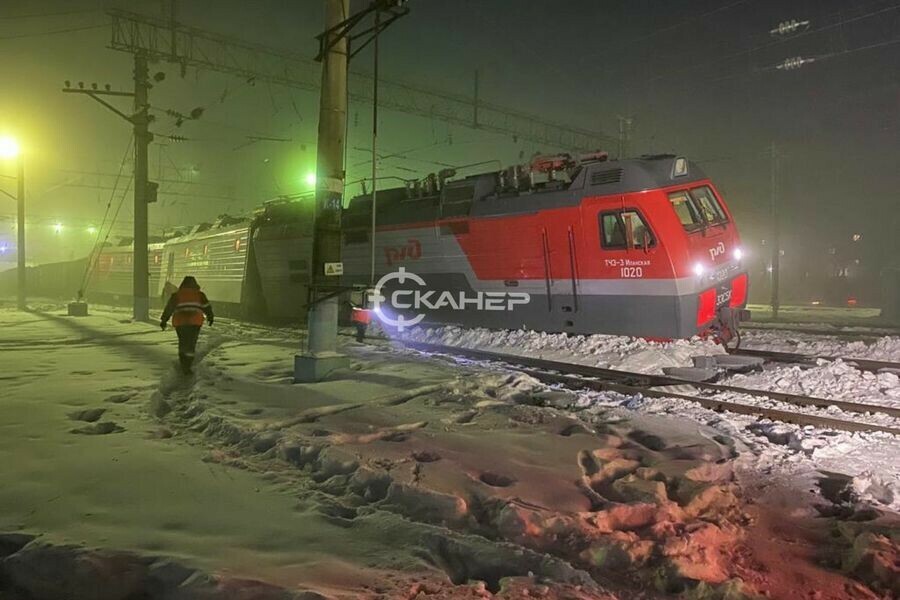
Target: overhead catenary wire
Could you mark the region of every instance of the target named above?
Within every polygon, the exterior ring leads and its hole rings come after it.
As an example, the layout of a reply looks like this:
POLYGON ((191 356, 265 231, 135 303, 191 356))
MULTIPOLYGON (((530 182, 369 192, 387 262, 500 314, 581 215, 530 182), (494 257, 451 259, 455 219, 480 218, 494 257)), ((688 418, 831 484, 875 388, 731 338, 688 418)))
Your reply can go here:
POLYGON ((97 236, 93 247, 89 255, 83 276, 79 286, 78 295, 81 299, 86 288, 97 261, 99 257, 100 251, 106 244, 114 226, 123 202, 129 188, 130 188, 133 177, 129 179, 129 183, 122 195, 115 213, 108 227, 102 243, 100 242, 100 238, 103 233, 103 229, 106 224, 109 213, 124 169, 129 155, 133 150, 134 135, 129 138, 128 144, 120 162, 119 169, 112 189, 103 219, 97 231, 97 236))
POLYGON ((81 9, 61 11, 52 12, 34 13, 4 15, 0 15, 0 21, 25 19, 40 18, 47 18, 61 16, 67 16, 77 14, 100 13, 100 9, 81 9))
MULTIPOLYGON (((816 28, 811 28, 787 38, 779 38, 752 48, 748 48, 722 56, 706 62, 692 64, 681 69, 671 70, 647 79, 641 84, 648 84, 674 76, 683 74, 697 69, 716 64, 741 56, 754 53, 768 48, 784 44, 807 36, 826 31, 868 18, 874 17, 900 8, 900 4, 895 4, 890 6, 845 19, 816 28)), ((729 78, 736 75, 730 75, 720 79, 729 78)))
POLYGON ((30 33, 18 34, 0 37, 0 40, 7 40, 28 38, 76 32, 109 27, 107 23, 99 24, 50 30, 30 33))

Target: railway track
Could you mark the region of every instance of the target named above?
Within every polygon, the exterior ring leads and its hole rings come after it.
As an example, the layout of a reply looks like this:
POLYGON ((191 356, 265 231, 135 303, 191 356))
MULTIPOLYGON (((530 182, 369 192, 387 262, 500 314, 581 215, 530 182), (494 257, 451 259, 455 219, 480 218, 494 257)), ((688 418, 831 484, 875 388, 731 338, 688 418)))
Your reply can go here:
MULTIPOLYGON (((432 354, 448 354, 468 359, 502 364, 551 385, 561 385, 569 388, 634 395, 638 393, 651 398, 670 398, 688 401, 715 411, 726 411, 800 425, 849 431, 881 431, 900 436, 900 428, 891 426, 746 404, 716 397, 724 393, 731 393, 773 400, 802 407, 824 409, 834 406, 845 412, 860 414, 881 414, 900 419, 900 409, 891 407, 734 386, 708 382, 697 382, 670 376, 623 371, 573 363, 535 358, 504 353, 420 342, 392 340, 409 349, 432 354), (683 394, 684 385, 709 395, 683 394)), ((818 359, 836 360, 838 358, 765 351, 741 350, 738 354, 761 357, 769 361, 814 366, 818 359)), ((900 368, 900 364, 860 359, 840 358, 862 369, 875 371, 884 368, 900 368)), ((248 325, 241 322, 242 327, 259 332, 283 334, 284 331, 262 325, 248 325)), ((381 343, 393 341, 386 338, 369 338, 381 343)), ((341 336, 353 337, 353 333, 342 331, 341 336)))
POLYGON ((787 332, 805 334, 816 336, 827 336, 846 339, 852 341, 863 341, 888 336, 900 336, 900 329, 891 327, 871 327, 855 325, 846 325, 847 329, 843 329, 828 327, 805 326, 800 323, 763 323, 743 322, 740 327, 745 330, 758 331, 768 331, 787 332))
POLYGON ((776 351, 749 349, 730 350, 729 354, 742 356, 762 358, 767 361, 772 362, 815 366, 819 360, 834 361, 840 360, 846 363, 850 364, 863 371, 876 372, 884 369, 888 369, 900 371, 900 362, 883 361, 849 357, 822 356, 776 351))
POLYGON ((740 403, 715 397, 716 393, 729 392, 774 400, 802 407, 826 408, 833 405, 844 411, 861 414, 878 413, 900 419, 900 409, 868 404, 820 398, 711 383, 690 381, 665 375, 644 374, 473 349, 417 342, 402 341, 403 347, 432 354, 447 354, 473 360, 499 363, 551 385, 561 385, 572 388, 632 395, 639 393, 647 397, 679 399, 692 402, 715 411, 726 411, 762 417, 793 424, 851 431, 878 431, 900 435, 900 428, 872 423, 842 419, 740 403), (702 392, 713 392, 712 396, 694 395, 662 389, 674 386, 688 386, 702 392))

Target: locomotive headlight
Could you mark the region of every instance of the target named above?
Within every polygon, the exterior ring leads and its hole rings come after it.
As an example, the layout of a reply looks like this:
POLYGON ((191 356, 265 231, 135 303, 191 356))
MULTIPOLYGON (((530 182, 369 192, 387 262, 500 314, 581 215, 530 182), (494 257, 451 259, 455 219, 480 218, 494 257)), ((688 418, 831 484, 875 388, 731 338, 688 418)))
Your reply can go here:
POLYGON ((733 252, 733 256, 735 260, 739 261, 743 258, 743 254, 742 249, 738 247, 739 248, 735 248, 733 252))
POLYGON ((693 268, 694 273, 698 276, 698 277, 703 275, 705 271, 705 266, 701 263, 696 263, 693 268))

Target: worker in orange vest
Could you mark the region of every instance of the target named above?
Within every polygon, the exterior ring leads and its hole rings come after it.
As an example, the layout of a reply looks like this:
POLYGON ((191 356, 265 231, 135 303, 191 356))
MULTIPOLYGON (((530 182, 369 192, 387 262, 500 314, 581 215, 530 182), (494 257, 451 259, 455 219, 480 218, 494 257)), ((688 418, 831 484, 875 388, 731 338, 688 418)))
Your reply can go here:
POLYGON ((354 325, 356 329, 356 341, 362 344, 365 340, 366 332, 368 327, 371 322, 371 311, 365 308, 356 306, 351 306, 351 321, 354 325))
POLYGON ((179 345, 179 359, 182 370, 186 374, 190 373, 194 358, 198 337, 205 318, 209 320, 209 325, 213 326, 214 318, 212 308, 206 296, 193 276, 186 276, 175 293, 171 295, 162 314, 160 324, 161 329, 165 330, 170 317, 178 335, 179 345))

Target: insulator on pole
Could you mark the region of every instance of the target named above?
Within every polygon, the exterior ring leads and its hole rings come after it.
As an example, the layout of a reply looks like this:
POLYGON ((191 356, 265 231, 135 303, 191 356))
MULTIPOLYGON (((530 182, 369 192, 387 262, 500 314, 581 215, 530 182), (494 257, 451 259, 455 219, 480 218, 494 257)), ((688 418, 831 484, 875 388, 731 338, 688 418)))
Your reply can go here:
POLYGON ((808 28, 810 24, 810 20, 801 20, 794 19, 780 22, 776 27, 769 31, 772 36, 780 36, 789 35, 795 33, 799 30, 808 28))
POLYGON ((774 66, 776 69, 785 71, 796 70, 807 64, 815 62, 815 58, 804 58, 799 56, 788 58, 774 66))

